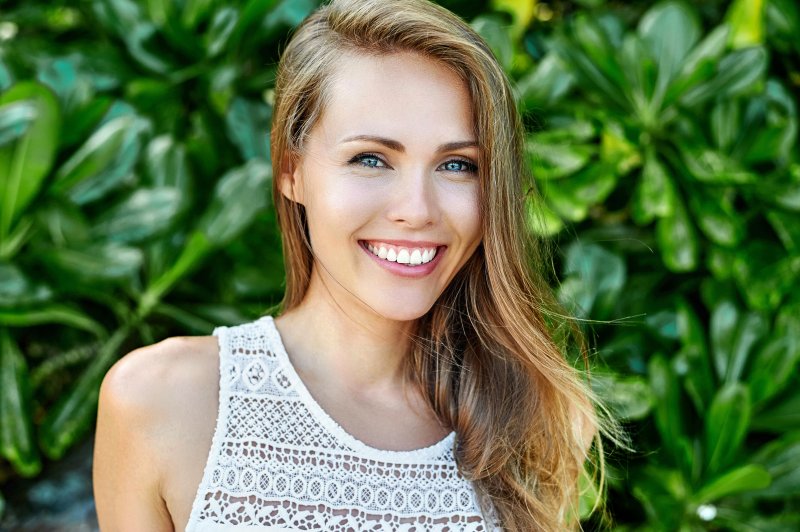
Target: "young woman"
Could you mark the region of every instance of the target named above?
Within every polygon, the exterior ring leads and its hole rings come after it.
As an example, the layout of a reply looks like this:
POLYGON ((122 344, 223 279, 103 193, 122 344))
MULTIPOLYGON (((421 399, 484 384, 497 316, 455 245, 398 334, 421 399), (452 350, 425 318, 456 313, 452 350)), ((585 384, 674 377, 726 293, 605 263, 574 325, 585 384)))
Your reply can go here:
POLYGON ((547 284, 532 268, 544 260, 525 230, 524 201, 527 189, 522 130, 508 82, 484 41, 459 18, 426 0, 334 0, 311 15, 296 31, 282 57, 276 84, 272 139, 275 201, 282 233, 287 275, 286 293, 280 316, 216 331, 213 337, 172 339, 128 354, 112 368, 102 385, 95 450, 95 495, 103 531, 403 530, 407 531, 560 530, 575 528, 578 478, 598 427, 588 390, 554 337, 571 328, 556 310, 547 284))

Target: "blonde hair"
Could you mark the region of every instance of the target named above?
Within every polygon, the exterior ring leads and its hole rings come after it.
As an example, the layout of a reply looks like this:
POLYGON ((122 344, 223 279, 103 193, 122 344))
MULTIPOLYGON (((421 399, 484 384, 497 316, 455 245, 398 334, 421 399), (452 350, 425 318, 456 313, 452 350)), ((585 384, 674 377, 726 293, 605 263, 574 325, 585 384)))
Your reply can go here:
POLYGON ((508 80, 485 42, 463 21, 445 9, 425 0, 333 0, 310 15, 294 33, 279 62, 271 136, 274 176, 273 194, 282 233, 287 287, 282 307, 285 312, 300 304, 309 285, 313 261, 303 207, 281 195, 279 179, 289 158, 301 156, 303 143, 324 110, 327 90, 341 53, 374 54, 413 52, 437 61, 459 74, 472 98, 476 139, 480 148, 482 243, 427 314, 419 319, 407 358, 409 374, 442 423, 457 432, 456 455, 460 469, 491 502, 492 510, 507 531, 558 530, 577 527, 578 480, 587 459, 592 438, 599 444, 598 427, 592 396, 580 373, 565 359, 565 343, 553 340, 566 330, 578 334, 571 321, 561 314, 545 277, 531 266, 546 265, 545 254, 525 226, 525 199, 532 189, 523 153, 524 133, 508 80))

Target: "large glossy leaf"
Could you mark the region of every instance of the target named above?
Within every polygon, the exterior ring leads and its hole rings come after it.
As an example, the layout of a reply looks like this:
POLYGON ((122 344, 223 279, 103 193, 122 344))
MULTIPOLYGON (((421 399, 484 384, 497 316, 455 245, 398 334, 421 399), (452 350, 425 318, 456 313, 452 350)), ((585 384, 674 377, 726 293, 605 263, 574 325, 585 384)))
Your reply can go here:
POLYGON ((138 248, 116 245, 102 245, 95 244, 80 248, 54 248, 42 250, 39 256, 53 277, 59 278, 61 282, 70 283, 77 281, 88 284, 112 281, 132 276, 138 271, 142 263, 142 253, 138 248))
POLYGON ((37 83, 25 81, 19 83, 0 95, 0 108, 4 115, 10 112, 7 106, 13 105, 12 114, 19 115, 22 108, 22 115, 35 115, 22 133, 0 147, 0 218, 0 248, 3 247, 15 221, 40 190, 49 172, 57 151, 60 126, 60 113, 56 99, 48 89, 37 83))
POLYGON ((777 402, 773 402, 769 407, 761 410, 758 415, 753 418, 751 425, 753 429, 779 434, 791 431, 796 431, 800 430, 800 394, 789 394, 785 400, 777 402))
POLYGON ((710 327, 714 363, 718 377, 728 383, 733 383, 740 380, 752 350, 756 343, 763 338, 769 326, 763 316, 753 312, 742 313, 730 301, 720 301, 713 310, 710 327))
POLYGON ((50 300, 53 295, 52 290, 43 284, 30 279, 17 267, 13 264, 5 262, 0 262, 0 308, 7 308, 14 309, 29 305, 35 305, 50 300))
POLYGON ((737 467, 716 478, 702 487, 692 498, 696 504, 709 503, 736 493, 759 490, 764 488, 770 484, 772 478, 769 472, 762 466, 750 464, 737 467))
POLYGON ((754 353, 752 367, 747 379, 753 404, 757 405, 770 399, 782 391, 796 374, 800 360, 800 339, 792 335, 776 335, 754 353))
POLYGON ((23 356, 7 328, 0 326, 0 454, 11 463, 17 473, 26 477, 35 476, 41 470, 42 464, 34 438, 33 419, 28 370, 23 356))
POLYGON ((768 57, 764 47, 753 47, 735 51, 725 56, 718 64, 715 76, 707 81, 688 90, 681 98, 681 102, 687 106, 696 106, 713 98, 739 96, 753 90, 758 82, 763 81, 763 76, 767 67, 768 57))
POLYGON ((667 1, 658 3, 647 11, 639 22, 638 31, 658 65, 658 78, 656 90, 659 95, 664 95, 668 86, 683 64, 686 57, 700 38, 701 30, 697 15, 686 2, 667 1))
POLYGON ((240 233, 252 222, 256 215, 268 206, 270 194, 271 167, 258 159, 254 159, 245 165, 230 171, 221 178, 215 189, 213 199, 199 222, 199 228, 210 242, 216 246, 224 245, 240 233))
POLYGON ((741 220, 741 216, 734 209, 730 195, 726 196, 708 191, 699 191, 690 195, 690 207, 699 227, 710 240, 722 246, 733 247, 740 243, 745 235, 745 228, 741 220))
POLYGON ((656 235, 663 260, 668 269, 674 272, 681 272, 692 271, 697 267, 699 251, 699 244, 696 231, 685 209, 680 200, 676 200, 672 215, 660 218, 656 225, 656 235))
POLYGON ((119 350, 129 334, 128 327, 121 327, 103 344, 95 357, 67 393, 61 396, 59 400, 49 411, 41 426, 39 433, 39 444, 44 453, 52 459, 60 459, 72 445, 76 444, 91 426, 95 418, 100 385, 105 374, 119 355, 119 350))
POLYGON ((655 154, 651 152, 646 156, 641 176, 634 194, 632 208, 632 215, 638 224, 647 224, 656 218, 669 217, 674 214, 677 199, 675 188, 665 166, 659 160, 655 154))
POLYGON ((726 17, 731 30, 730 41, 733 48, 742 48, 764 44, 765 36, 765 0, 734 0, 730 6, 726 17))
POLYGON ((22 136, 28 129, 37 115, 37 108, 33 103, 26 101, 19 101, 3 105, 0 109, 0 147, 22 136))
POLYGON ((608 315, 625 283, 626 275, 626 267, 624 261, 619 257, 597 245, 576 243, 570 245, 566 252, 564 270, 565 279, 559 289, 559 298, 581 317, 601 318, 608 315))
POLYGON ((573 75, 560 58, 555 53, 548 53, 539 63, 517 82, 517 87, 523 104, 528 110, 533 110, 550 107, 560 100, 569 90, 573 85, 575 80, 573 75))
POLYGON ((265 103, 246 100, 242 98, 235 98, 231 103, 230 109, 226 115, 226 124, 229 137, 238 148, 243 159, 247 161, 257 157, 269 161, 269 123, 271 115, 271 110, 265 103))
POLYGON ((573 221, 580 221, 587 217, 589 208, 603 201, 613 190, 617 182, 617 175, 609 165, 599 163, 591 165, 571 176, 557 181, 544 182, 542 190, 552 208, 565 219, 573 221))
POLYGON ((721 471, 732 461, 739 451, 749 426, 751 413, 751 403, 748 389, 740 383, 731 383, 723 386, 716 394, 711 404, 705 423, 705 434, 706 470, 709 475, 713 475, 721 471))
POLYGON ((0 309, 0 326, 19 327, 35 326, 45 324, 60 324, 87 331, 99 337, 105 335, 105 329, 93 319, 83 312, 69 306, 58 304, 47 304, 30 308, 17 308, 12 310, 0 309))
POLYGON ((800 493, 800 432, 790 432, 778 439, 767 444, 757 451, 752 458, 753 462, 762 465, 772 477, 772 482, 764 489, 756 493, 757 497, 779 498, 790 497, 800 493))
POLYGON ((94 237, 115 242, 136 242, 150 238, 168 229, 174 221, 179 212, 181 204, 180 192, 176 188, 161 187, 155 188, 138 189, 122 202, 107 211, 100 216, 93 227, 92 233, 94 237))
POLYGON ((749 242, 737 255, 733 263, 733 273, 739 287, 751 307, 758 310, 771 310, 777 308, 785 297, 797 283, 800 278, 800 257, 786 256, 779 245, 766 240, 749 242))
POLYGON ((593 374, 592 379, 592 387, 612 413, 615 419, 622 420, 633 420, 642 419, 649 414, 655 402, 653 394, 648 383, 644 378, 637 376, 624 376, 609 374, 593 374))
POLYGON ((648 369, 650 384, 655 400, 655 406, 654 410, 656 425, 661 436, 661 441, 664 449, 676 465, 685 472, 690 472, 692 467, 692 457, 691 444, 687 438, 678 377, 667 361, 662 356, 658 355, 651 359, 648 369))
POLYGON ((106 123, 95 132, 78 151, 73 154, 58 171, 53 189, 57 193, 65 193, 79 205, 101 198, 108 192, 123 183, 125 179, 130 177, 140 152, 142 141, 141 136, 149 127, 148 122, 135 116, 123 116, 106 123))
POLYGON ((482 15, 473 20, 471 24, 474 30, 480 34, 489 45, 493 53, 506 72, 510 71, 514 57, 514 50, 510 35, 506 24, 496 16, 486 15, 482 15))

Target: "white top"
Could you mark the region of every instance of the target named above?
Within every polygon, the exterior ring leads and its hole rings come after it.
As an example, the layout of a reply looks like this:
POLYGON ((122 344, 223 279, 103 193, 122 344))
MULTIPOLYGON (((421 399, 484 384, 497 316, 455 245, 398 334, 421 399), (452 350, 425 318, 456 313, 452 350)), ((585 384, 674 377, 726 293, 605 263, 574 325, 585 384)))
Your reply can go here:
POLYGON ((388 451, 367 446, 342 429, 315 401, 292 366, 271 316, 252 323, 231 327, 218 327, 213 333, 219 339, 220 380, 219 409, 211 448, 185 532, 278 531, 423 531, 472 532, 497 530, 491 506, 485 522, 474 486, 458 472, 453 451, 455 432, 429 447, 411 451, 388 451))

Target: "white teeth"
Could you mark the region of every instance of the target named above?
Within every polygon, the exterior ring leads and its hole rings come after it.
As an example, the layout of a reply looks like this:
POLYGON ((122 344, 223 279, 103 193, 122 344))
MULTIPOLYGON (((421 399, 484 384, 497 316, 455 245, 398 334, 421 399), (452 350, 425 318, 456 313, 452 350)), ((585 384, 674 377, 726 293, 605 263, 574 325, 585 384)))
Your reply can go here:
POLYGON ((436 256, 437 248, 413 248, 410 250, 406 248, 399 248, 399 251, 392 248, 387 248, 381 245, 374 245, 367 242, 367 247, 371 253, 382 259, 412 266, 416 266, 430 262, 436 256))

